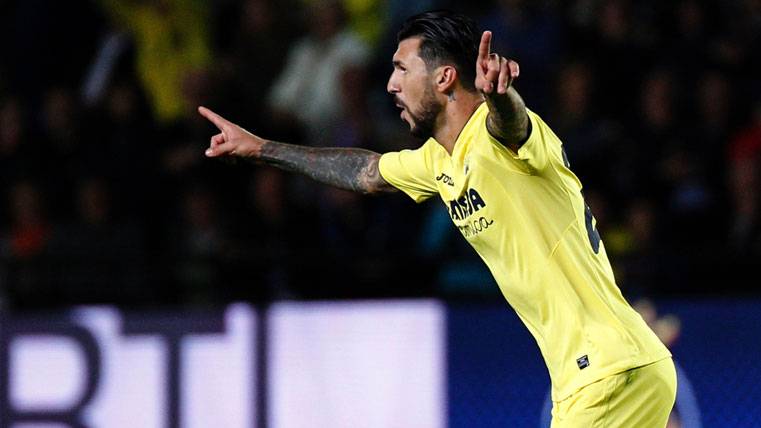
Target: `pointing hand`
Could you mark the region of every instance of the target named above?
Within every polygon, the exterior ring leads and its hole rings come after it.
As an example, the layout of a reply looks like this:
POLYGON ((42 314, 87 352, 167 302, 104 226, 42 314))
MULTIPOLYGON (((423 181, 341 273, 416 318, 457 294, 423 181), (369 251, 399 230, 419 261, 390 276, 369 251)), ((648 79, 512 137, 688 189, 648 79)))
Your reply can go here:
POLYGON ((476 66, 476 75, 475 86, 479 90, 487 97, 505 94, 512 83, 514 79, 518 77, 520 72, 518 63, 507 58, 503 57, 491 52, 491 46, 492 32, 486 31, 482 34, 476 66))
POLYGON ((203 107, 198 108, 199 113, 210 121, 219 129, 220 133, 211 137, 210 146, 206 149, 205 154, 208 157, 217 157, 232 156, 250 158, 258 158, 261 153, 261 148, 266 141, 258 136, 252 134, 239 126, 229 121, 207 108, 203 107))

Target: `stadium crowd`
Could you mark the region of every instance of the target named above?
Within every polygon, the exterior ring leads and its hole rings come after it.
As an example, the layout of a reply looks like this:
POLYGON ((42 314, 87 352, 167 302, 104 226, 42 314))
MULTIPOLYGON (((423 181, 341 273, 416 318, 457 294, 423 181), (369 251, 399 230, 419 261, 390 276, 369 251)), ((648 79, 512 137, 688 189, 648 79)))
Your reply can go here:
POLYGON ((72 303, 110 302, 128 306, 203 305, 245 299, 425 296, 491 297, 499 293, 484 266, 451 225, 443 205, 434 200, 419 207, 399 195, 367 197, 333 189, 266 167, 222 163, 202 156, 213 129, 194 110, 199 104, 208 106, 266 138, 306 145, 364 147, 380 152, 417 147, 385 91, 399 23, 414 12, 443 7, 466 12, 494 34, 493 49, 520 62, 522 73, 515 85, 531 109, 542 115, 564 142, 572 168, 581 179, 622 289, 629 297, 755 291, 749 276, 761 252, 761 1, 497 0, 480 2, 377 0, 123 0, 19 0, 0 2, 0 276, 0 300, 10 309, 30 309, 72 303))

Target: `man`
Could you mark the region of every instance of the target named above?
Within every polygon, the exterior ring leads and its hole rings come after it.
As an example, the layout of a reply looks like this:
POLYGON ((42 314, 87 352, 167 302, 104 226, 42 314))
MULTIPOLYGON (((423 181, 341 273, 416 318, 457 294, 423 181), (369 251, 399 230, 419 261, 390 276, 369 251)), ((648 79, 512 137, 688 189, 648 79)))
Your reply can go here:
POLYGON ((277 143, 259 138, 202 107, 198 110, 222 131, 212 137, 207 157, 233 156, 260 161, 304 174, 330 185, 366 193, 401 190, 418 202, 439 194, 457 228, 485 261, 506 298, 538 342, 552 379, 553 427, 664 427, 675 399, 676 376, 669 352, 620 294, 591 213, 583 199, 580 182, 569 169, 560 141, 538 115, 528 110, 511 84, 519 74, 518 63, 490 52, 491 32, 479 36, 472 21, 461 15, 440 11, 420 14, 407 20, 398 34, 398 48, 393 57, 394 68, 387 86, 412 134, 426 141, 419 149, 380 154, 361 149, 313 148, 277 143))

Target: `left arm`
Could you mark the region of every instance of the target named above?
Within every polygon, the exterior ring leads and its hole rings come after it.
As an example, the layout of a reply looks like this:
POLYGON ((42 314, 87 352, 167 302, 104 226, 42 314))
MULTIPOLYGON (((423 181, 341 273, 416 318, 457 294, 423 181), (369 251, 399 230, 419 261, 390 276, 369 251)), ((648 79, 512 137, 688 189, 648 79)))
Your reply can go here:
POLYGON ((524 101, 512 86, 513 80, 519 76, 519 67, 517 63, 509 59, 490 52, 491 32, 485 31, 482 36, 478 55, 475 86, 481 91, 489 108, 486 124, 489 133, 512 150, 516 152, 527 139, 531 130, 531 125, 524 101))

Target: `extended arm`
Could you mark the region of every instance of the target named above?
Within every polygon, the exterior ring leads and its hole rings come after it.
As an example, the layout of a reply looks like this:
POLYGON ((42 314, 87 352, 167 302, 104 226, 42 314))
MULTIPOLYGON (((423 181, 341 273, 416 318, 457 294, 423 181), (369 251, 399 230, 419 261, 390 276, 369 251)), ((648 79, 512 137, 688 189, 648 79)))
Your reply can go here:
POLYGON ((262 147, 260 160, 288 171, 298 172, 320 182, 344 189, 363 193, 392 192, 397 190, 383 179, 379 172, 378 163, 381 155, 365 149, 347 148, 314 148, 267 141, 262 147))
POLYGON ((490 52, 491 32, 483 32, 479 50, 479 54, 477 63, 476 86, 483 94, 489 109, 486 125, 489 133, 516 152, 526 140, 531 130, 531 125, 525 104, 515 89, 511 86, 512 82, 519 74, 519 67, 516 62, 490 52))
POLYGON ((219 128, 220 133, 212 137, 210 145, 205 154, 210 157, 219 157, 232 156, 256 162, 263 162, 288 171, 298 172, 323 183, 344 189, 365 193, 392 192, 397 190, 386 182, 379 173, 378 164, 381 155, 365 149, 347 148, 314 148, 275 142, 263 139, 230 122, 208 109, 200 107, 199 112, 219 128))

